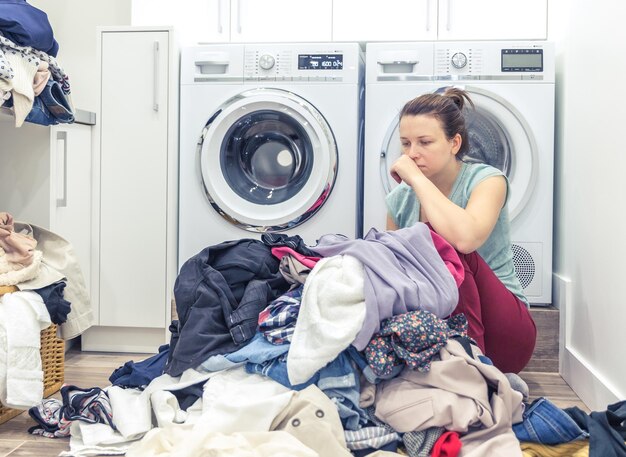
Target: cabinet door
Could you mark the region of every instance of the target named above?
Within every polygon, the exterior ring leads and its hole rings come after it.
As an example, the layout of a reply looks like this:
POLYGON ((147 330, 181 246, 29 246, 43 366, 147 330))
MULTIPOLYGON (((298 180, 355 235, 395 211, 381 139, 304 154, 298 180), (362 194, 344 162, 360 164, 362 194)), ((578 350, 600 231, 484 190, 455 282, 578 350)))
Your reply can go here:
POLYGON ((332 0, 311 0, 307 1, 281 0, 231 0, 231 42, 269 42, 330 41, 332 37, 332 0))
POLYGON ((14 118, 0 118, 0 211, 7 211, 18 221, 32 223, 46 228, 50 227, 50 127, 33 124, 25 123, 18 130, 14 126, 14 118))
POLYGON ((181 46, 191 46, 201 42, 228 42, 230 38, 230 0, 178 0, 175 5, 169 0, 132 0, 131 25, 136 26, 175 26, 178 40, 181 46))
POLYGON ((378 0, 333 0, 333 41, 394 41, 435 40, 437 36, 437 0, 389 0, 382 2, 378 0))
POLYGON ((504 1, 500 0, 439 0, 439 18, 438 39, 443 40, 518 39, 547 39, 547 0, 504 1))
POLYGON ((165 31, 102 32, 100 147, 100 212, 99 325, 105 326, 165 328, 166 276, 166 247, 168 124, 168 97, 169 33, 165 31))
POLYGON ((79 261, 88 291, 90 290, 91 254, 91 244, 92 152, 92 128, 88 125, 73 124, 53 126, 50 130, 50 178, 50 229, 68 240, 73 246, 76 255, 79 261))

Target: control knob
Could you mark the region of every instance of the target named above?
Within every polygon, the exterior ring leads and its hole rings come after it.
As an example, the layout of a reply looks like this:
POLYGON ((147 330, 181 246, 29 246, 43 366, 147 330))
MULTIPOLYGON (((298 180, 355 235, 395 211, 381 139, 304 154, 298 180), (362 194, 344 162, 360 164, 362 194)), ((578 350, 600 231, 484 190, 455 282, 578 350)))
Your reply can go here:
POLYGON ((269 70, 274 67, 275 63, 275 58, 271 55, 267 54, 263 54, 259 59, 259 65, 262 69, 267 70, 269 70))
POLYGON ((451 62, 454 68, 459 69, 464 68, 467 64, 467 57, 464 53, 460 52, 456 52, 453 56, 452 55, 451 62))

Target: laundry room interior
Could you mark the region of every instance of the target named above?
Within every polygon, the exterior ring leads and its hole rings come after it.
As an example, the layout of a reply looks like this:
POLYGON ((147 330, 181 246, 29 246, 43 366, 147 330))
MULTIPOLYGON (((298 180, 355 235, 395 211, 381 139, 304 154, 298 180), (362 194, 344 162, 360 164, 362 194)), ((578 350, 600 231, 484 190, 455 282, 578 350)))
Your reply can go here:
POLYGON ((0 457, 116 455, 366 456, 626 455, 626 371, 619 349, 626 316, 618 288, 626 245, 619 240, 605 249, 598 242, 625 226, 626 218, 613 203, 626 193, 620 167, 626 164, 620 145, 603 137, 620 132, 626 115, 626 97, 613 80, 626 65, 619 56, 626 37, 623 3, 609 0, 316 0, 0 0, 0 457), (426 103, 451 103, 465 126, 452 132, 442 111, 427 110, 426 103), (507 296, 506 306, 478 276, 475 257, 507 296), (523 318, 537 331, 522 362, 522 339, 523 318), (487 310, 520 305, 490 316, 487 310))

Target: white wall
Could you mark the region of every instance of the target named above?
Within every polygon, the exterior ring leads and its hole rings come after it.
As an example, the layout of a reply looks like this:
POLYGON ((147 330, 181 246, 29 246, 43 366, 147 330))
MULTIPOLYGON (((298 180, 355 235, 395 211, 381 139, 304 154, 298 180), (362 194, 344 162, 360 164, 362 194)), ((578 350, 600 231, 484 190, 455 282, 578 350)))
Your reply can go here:
POLYGON ((626 127, 626 92, 623 85, 623 76, 626 72, 626 61, 623 57, 626 30, 623 26, 626 4, 619 0, 551 0, 549 38, 555 41, 557 53, 557 97, 555 187, 555 240, 554 271, 563 281, 555 280, 555 291, 559 295, 559 286, 564 286, 560 295, 561 316, 565 323, 562 375, 591 409, 604 410, 609 402, 626 399, 626 366, 624 362, 623 333, 626 326, 625 294, 621 286, 625 283, 626 243, 624 239, 626 220, 626 178, 626 154, 623 137, 626 127))
POLYGON ((55 37, 60 46, 57 60, 69 77, 72 93, 73 104, 77 108, 96 112, 98 95, 97 96, 98 81, 96 55, 97 48, 96 27, 102 25, 129 25, 131 14, 131 0, 28 0, 31 5, 46 12, 53 29, 55 37))

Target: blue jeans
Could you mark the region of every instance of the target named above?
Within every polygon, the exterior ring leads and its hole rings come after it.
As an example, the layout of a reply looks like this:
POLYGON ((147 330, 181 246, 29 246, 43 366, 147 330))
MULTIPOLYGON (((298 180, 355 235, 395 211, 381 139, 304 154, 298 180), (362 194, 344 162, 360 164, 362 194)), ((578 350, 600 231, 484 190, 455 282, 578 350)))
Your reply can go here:
POLYGON ((513 430, 518 440, 522 441, 553 445, 560 444, 580 439, 588 438, 589 434, 581 429, 576 423, 568 414, 544 397, 535 400, 526 410, 523 415, 523 422, 513 425, 513 430))
POLYGON ((273 360, 288 352, 290 344, 275 345, 267 341, 261 333, 257 332, 249 343, 237 351, 230 354, 211 356, 198 367, 202 371, 219 371, 231 368, 243 363, 248 362, 258 364, 273 360))
POLYGON ((49 80, 40 95, 34 98, 32 108, 25 120, 28 122, 43 125, 55 125, 59 123, 70 123, 74 122, 74 114, 66 95, 63 92, 59 83, 53 80, 49 80))

